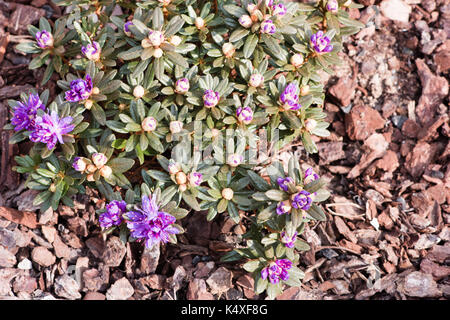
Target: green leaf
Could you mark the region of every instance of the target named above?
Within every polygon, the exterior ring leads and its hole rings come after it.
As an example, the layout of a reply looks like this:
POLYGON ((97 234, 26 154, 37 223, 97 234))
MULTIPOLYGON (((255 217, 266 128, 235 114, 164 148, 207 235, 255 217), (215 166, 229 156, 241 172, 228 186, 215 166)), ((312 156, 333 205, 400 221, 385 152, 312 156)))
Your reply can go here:
POLYGON ((115 158, 110 160, 107 164, 107 165, 111 167, 114 173, 122 173, 127 171, 132 168, 135 162, 133 159, 125 158, 115 158))
POLYGON ((248 272, 253 272, 260 267, 261 263, 259 260, 252 260, 254 261, 249 261, 243 265, 243 269, 247 271, 248 272))
POLYGON ((322 209, 322 208, 313 203, 310 208, 311 209, 307 210, 308 214, 313 218, 316 220, 321 221, 326 221, 326 216, 322 209))
POLYGON ((265 192, 265 194, 269 199, 281 202, 282 201, 286 200, 288 198, 287 194, 284 191, 273 189, 265 192))
POLYGON ((250 32, 250 30, 246 29, 236 29, 230 36, 229 41, 232 42, 236 42, 248 35, 250 32))
POLYGON ((189 68, 189 65, 187 61, 181 54, 174 52, 165 52, 165 55, 174 63, 184 68, 189 68))
POLYGON ((244 56, 246 58, 250 58, 252 55, 257 45, 259 40, 257 35, 255 34, 250 34, 252 35, 248 36, 245 42, 243 50, 244 56))
POLYGON ((185 192, 183 194, 182 192, 182 197, 185 202, 194 210, 197 211, 201 211, 200 206, 197 200, 192 194, 185 192))

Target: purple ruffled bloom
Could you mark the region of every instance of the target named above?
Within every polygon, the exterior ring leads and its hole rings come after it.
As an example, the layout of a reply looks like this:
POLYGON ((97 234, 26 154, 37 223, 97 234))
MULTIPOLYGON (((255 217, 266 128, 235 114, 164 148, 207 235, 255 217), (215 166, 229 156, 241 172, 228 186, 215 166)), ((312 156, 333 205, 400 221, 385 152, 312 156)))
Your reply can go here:
POLYGON ((125 217, 127 220, 127 227, 130 229, 132 237, 141 241, 145 241, 146 248, 150 248, 161 241, 165 243, 169 242, 169 234, 178 234, 180 230, 170 225, 176 221, 175 217, 165 212, 159 210, 159 208, 156 203, 155 194, 151 198, 147 196, 143 196, 142 201, 142 207, 136 211, 131 211, 126 213, 125 217))
POLYGON ((279 215, 285 214, 289 214, 291 210, 291 205, 290 207, 289 201, 284 201, 279 203, 276 208, 276 213, 279 215))
POLYGON ((294 198, 292 201, 292 207, 296 209, 309 210, 310 206, 311 206, 312 200, 310 196, 311 194, 308 192, 304 190, 302 190, 294 196, 294 198))
POLYGON ((285 281, 289 279, 289 277, 288 270, 292 268, 292 263, 290 260, 286 259, 281 259, 277 260, 269 266, 261 270, 261 278, 264 280, 268 278, 269 278, 269 281, 273 284, 277 284, 281 280, 285 281))
POLYGON ((299 97, 297 93, 298 88, 296 84, 294 83, 289 83, 284 90, 280 95, 280 101, 282 102, 286 109, 294 110, 298 110, 301 106, 298 102, 299 97))
POLYGON ((54 46, 53 45, 53 36, 46 30, 41 30, 43 31, 38 31, 35 36, 38 46, 43 49, 54 46))
POLYGON ((319 177, 314 171, 312 168, 308 168, 305 172, 304 179, 304 184, 307 184, 316 180, 320 178, 319 177))
POLYGON ((122 216, 126 211, 126 202, 124 201, 113 200, 113 201, 106 205, 106 211, 99 216, 99 220, 101 228, 109 228, 113 226, 117 226, 121 224, 123 222, 123 218, 122 216))
POLYGON ((35 127, 34 131, 30 134, 30 140, 34 142, 39 142, 47 144, 47 148, 50 150, 53 149, 58 141, 62 144, 64 144, 63 138, 62 136, 72 131, 76 127, 72 124, 73 118, 69 116, 64 118, 60 119, 56 111, 52 111, 51 114, 45 114, 41 116, 36 117, 35 123, 35 127))
POLYGON ((294 183, 293 179, 289 177, 283 178, 279 177, 281 178, 277 178, 277 182, 280 188, 285 191, 287 192, 288 190, 288 183, 294 183))
POLYGON ((85 46, 82 46, 81 51, 89 60, 98 60, 100 56, 101 49, 99 43, 95 41, 93 41, 91 45, 90 43, 85 46))
POLYGON ((213 107, 217 105, 220 99, 219 93, 209 89, 205 91, 203 97, 204 105, 208 107, 213 107))
POLYGON ((28 98, 28 101, 18 102, 18 105, 14 109, 14 114, 12 120, 11 118, 11 123, 15 126, 14 130, 18 131, 22 130, 33 131, 35 126, 35 120, 38 108, 45 111, 45 107, 40 100, 38 94, 31 93, 28 98))
POLYGON ((92 92, 93 86, 92 79, 89 74, 86 74, 86 78, 85 80, 81 79, 77 79, 72 81, 70 84, 70 90, 66 91, 65 93, 65 97, 67 101, 73 102, 77 102, 88 99, 90 96, 92 92))
POLYGON ((281 234, 281 242, 284 243, 287 248, 292 248, 296 245, 295 244, 297 238, 297 234, 298 234, 296 231, 292 237, 289 237, 286 232, 283 231, 281 234))
POLYGON ((325 37, 323 31, 320 30, 315 34, 310 37, 311 45, 316 52, 320 54, 323 53, 327 53, 332 51, 333 47, 334 46, 330 44, 330 40, 326 35, 325 37))
POLYGON ((267 34, 274 34, 276 31, 276 27, 273 22, 272 20, 266 20, 261 23, 261 32, 267 34))

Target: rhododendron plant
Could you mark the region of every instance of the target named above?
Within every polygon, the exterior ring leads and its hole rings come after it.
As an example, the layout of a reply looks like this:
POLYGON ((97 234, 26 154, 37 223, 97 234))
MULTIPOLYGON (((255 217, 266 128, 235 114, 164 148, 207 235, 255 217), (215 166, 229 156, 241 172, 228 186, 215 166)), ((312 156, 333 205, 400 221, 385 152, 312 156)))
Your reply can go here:
POLYGON ((16 170, 27 175, 26 186, 40 192, 33 202, 43 210, 57 209, 60 202, 71 207, 76 193, 85 193, 86 187, 97 189, 106 200, 104 208, 99 210, 99 225, 106 234, 117 232, 123 241, 137 241, 148 247, 177 242, 177 236, 185 231, 177 221, 187 216, 191 210, 203 211, 208 221, 227 214, 235 223, 248 223, 247 232, 233 250, 223 256, 222 261, 238 261, 255 277, 255 290, 258 294, 266 291, 272 300, 287 286, 299 286, 303 273, 299 267, 299 252, 309 248, 300 237, 306 225, 326 218, 319 204, 329 196, 324 182, 317 173, 292 155, 287 164, 276 161, 278 149, 298 139, 308 154, 318 152, 312 136, 323 137, 329 135, 323 109, 324 93, 318 70, 332 72, 330 67, 341 62, 338 56, 345 36, 356 33, 364 25, 349 18, 348 7, 359 7, 349 1, 318 1, 308 4, 294 2, 250 0, 232 1, 169 0, 115 1, 55 0, 56 5, 69 6, 67 13, 54 22, 41 18, 38 26, 28 26, 33 41, 20 43, 16 49, 34 56, 29 68, 45 67, 42 83, 48 82, 55 73, 59 76, 57 95, 49 98, 49 90, 24 92, 19 101, 9 101, 12 122, 6 128, 15 130, 10 143, 17 143, 28 139, 35 142, 28 155, 16 157, 16 170))

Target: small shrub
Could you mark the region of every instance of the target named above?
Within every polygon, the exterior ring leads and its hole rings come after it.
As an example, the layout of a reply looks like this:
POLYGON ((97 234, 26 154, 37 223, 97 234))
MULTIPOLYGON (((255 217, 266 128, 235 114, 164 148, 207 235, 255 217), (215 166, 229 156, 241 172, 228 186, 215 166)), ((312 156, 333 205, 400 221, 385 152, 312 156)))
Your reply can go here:
POLYGON ((310 249, 308 244, 298 238, 307 223, 313 220, 324 221, 326 216, 318 204, 329 196, 322 180, 311 168, 303 171, 298 160, 293 155, 285 165, 271 159, 280 148, 300 138, 307 154, 318 152, 312 137, 329 135, 323 109, 324 94, 318 71, 331 72, 331 66, 340 63, 339 54, 344 36, 356 33, 363 25, 350 19, 346 7, 358 7, 350 1, 321 1, 311 4, 275 1, 205 1, 187 0, 107 1, 57 0, 59 6, 70 6, 68 13, 52 23, 42 17, 38 27, 29 26, 29 33, 36 40, 19 44, 17 50, 35 55, 29 69, 46 67, 41 84, 47 83, 55 72, 59 77, 60 92, 51 103, 48 91, 22 93, 20 101, 9 101, 13 116, 7 128, 15 130, 11 144, 30 139, 34 144, 28 155, 16 157, 16 171, 27 175, 27 188, 41 191, 33 202, 44 210, 57 208, 60 203, 72 207, 74 195, 85 192, 85 186, 99 190, 109 203, 99 213, 99 222, 105 233, 118 232, 124 241, 142 241, 147 247, 166 242, 177 243, 176 235, 185 232, 177 221, 187 216, 190 210, 205 211, 207 221, 226 213, 237 225, 244 218, 249 227, 241 246, 223 256, 223 261, 244 260, 243 268, 254 275, 256 293, 265 292, 272 299, 282 292, 282 285, 299 286, 304 273, 298 268, 299 252, 310 249))

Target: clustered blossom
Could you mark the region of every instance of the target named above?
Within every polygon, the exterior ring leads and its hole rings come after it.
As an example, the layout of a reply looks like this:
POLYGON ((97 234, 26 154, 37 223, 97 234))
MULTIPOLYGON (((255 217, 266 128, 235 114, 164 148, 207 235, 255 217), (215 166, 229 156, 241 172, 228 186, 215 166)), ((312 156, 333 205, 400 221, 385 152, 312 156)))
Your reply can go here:
POLYGON ((274 34, 276 31, 276 27, 273 22, 272 20, 266 20, 261 23, 261 33, 270 34, 274 34))
POLYGON ((35 36, 38 46, 43 49, 48 48, 53 46, 53 36, 46 30, 41 30, 43 31, 38 31, 35 36))
POLYGON ((219 93, 209 89, 204 92, 203 97, 204 106, 208 108, 211 108, 217 105, 220 99, 220 97, 219 93))
POLYGON ((272 263, 268 266, 261 270, 261 278, 264 280, 268 278, 269 278, 270 283, 275 284, 279 283, 280 280, 287 281, 289 278, 288 270, 292 268, 292 263, 290 260, 286 259, 279 259, 272 263))
POLYGON ((276 213, 279 215, 285 214, 289 214, 292 208, 290 203, 287 199, 286 201, 281 202, 277 205, 276 209, 276 213))
POLYGON ((289 83, 284 90, 280 95, 280 100, 283 105, 284 110, 297 110, 301 108, 301 104, 298 101, 299 97, 297 93, 297 85, 294 83, 289 83))
POLYGON ((100 59, 101 49, 101 48, 98 42, 94 41, 93 40, 92 44, 90 43, 85 46, 84 45, 81 49, 81 52, 90 60, 94 61, 98 61, 100 59))
POLYGON ((29 131, 33 131, 35 127, 35 120, 38 109, 45 111, 45 107, 41 102, 38 94, 30 93, 29 98, 28 96, 28 101, 18 102, 18 105, 14 109, 14 114, 12 120, 11 118, 11 122, 15 127, 15 131, 25 130, 29 131))
POLYGON ((285 191, 287 192, 288 190, 288 184, 290 183, 294 183, 293 179, 289 177, 283 178, 279 177, 278 179, 277 177, 277 182, 280 188, 285 191))
POLYGON ((161 211, 156 203, 155 195, 149 197, 145 195, 142 199, 142 207, 136 211, 128 211, 125 215, 127 226, 131 232, 131 236, 139 241, 143 241, 148 249, 160 242, 167 243, 171 234, 177 234, 181 231, 171 225, 177 220, 173 216, 165 212, 161 211))
POLYGON ((293 236, 289 236, 284 230, 281 234, 281 242, 284 243, 287 248, 293 248, 295 245, 295 241, 296 243, 298 233, 296 232, 295 231, 293 236))
POLYGON ((188 92, 190 87, 189 80, 186 78, 180 78, 182 79, 178 79, 175 84, 175 92, 179 94, 184 94, 188 92))
POLYGON ((86 74, 85 80, 82 79, 78 79, 71 81, 70 86, 70 90, 66 91, 65 93, 65 97, 67 101, 72 102, 77 102, 82 101, 88 99, 91 95, 93 90, 93 86, 92 79, 89 74, 86 74))
POLYGON ((311 45, 315 52, 319 54, 327 53, 332 51, 333 47, 330 43, 331 40, 326 36, 324 34, 321 30, 316 33, 312 35, 310 39, 311 45))
POLYGON ((250 124, 253 119, 253 112, 251 108, 249 107, 244 107, 246 108, 239 107, 236 111, 236 115, 239 121, 240 121, 245 124, 250 124))
POLYGON ((117 226, 121 224, 123 221, 123 215, 126 211, 126 202, 124 201, 113 200, 108 204, 106 206, 106 211, 99 216, 99 222, 101 227, 104 228, 109 228, 113 226, 117 226))
POLYGON ((150 29, 148 37, 150 44, 156 48, 158 48, 165 40, 165 38, 162 32, 161 31, 157 31, 151 30, 150 29))
POLYGON ((74 119, 70 116, 60 119, 56 111, 52 111, 51 114, 45 114, 41 116, 37 116, 35 122, 35 127, 33 131, 30 136, 30 140, 34 142, 40 142, 46 144, 49 150, 53 149, 58 141, 62 144, 64 144, 63 138, 62 136, 72 131, 76 127, 71 124, 74 119))
POLYGON ((310 193, 304 190, 302 190, 293 196, 292 203, 292 207, 296 209, 309 210, 311 206, 312 202, 312 198, 310 197, 310 193))
POLYGON ((192 186, 198 186, 202 183, 203 179, 203 175, 201 173, 197 172, 194 172, 189 175, 189 181, 192 186))

